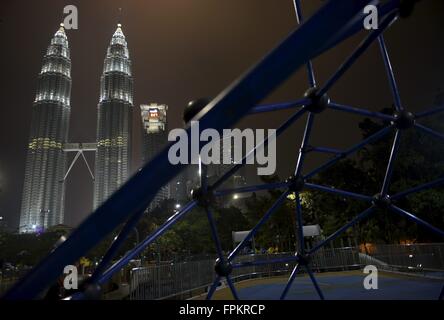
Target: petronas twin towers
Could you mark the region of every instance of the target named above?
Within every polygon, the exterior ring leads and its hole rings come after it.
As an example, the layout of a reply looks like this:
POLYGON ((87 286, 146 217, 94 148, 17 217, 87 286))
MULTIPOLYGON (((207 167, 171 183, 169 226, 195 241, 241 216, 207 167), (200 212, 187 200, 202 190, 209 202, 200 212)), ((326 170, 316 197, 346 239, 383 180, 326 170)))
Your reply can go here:
MULTIPOLYGON (((24 187, 23 192, 19 231, 25 233, 42 231, 54 225, 64 224, 64 179, 66 171, 66 146, 68 139, 69 124, 71 108, 70 104, 71 86, 71 62, 68 41, 63 24, 52 38, 43 60, 43 65, 39 76, 36 97, 32 107, 32 117, 30 137, 27 152, 24 187)), ((98 107, 94 197, 94 207, 98 206, 125 182, 129 175, 133 97, 133 82, 127 42, 119 24, 112 38, 106 54, 101 82, 100 95, 98 107)))

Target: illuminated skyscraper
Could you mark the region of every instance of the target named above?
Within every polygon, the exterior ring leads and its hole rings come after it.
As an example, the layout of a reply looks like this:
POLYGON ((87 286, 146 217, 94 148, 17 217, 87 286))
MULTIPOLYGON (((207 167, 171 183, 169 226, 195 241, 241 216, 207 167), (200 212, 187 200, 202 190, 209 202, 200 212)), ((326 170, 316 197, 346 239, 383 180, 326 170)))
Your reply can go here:
POLYGON ((101 85, 100 100, 98 106, 97 135, 97 149, 95 167, 94 208, 98 206, 104 201, 128 179, 130 171, 131 133, 131 129, 133 102, 133 80, 131 72, 131 63, 127 43, 120 24, 119 24, 112 38, 105 57, 103 74, 101 78, 101 85))
MULTIPOLYGON (((144 164, 149 161, 166 146, 168 141, 167 120, 167 114, 168 106, 153 103, 149 105, 140 105, 142 122, 142 159, 144 164)), ((167 184, 166 186, 162 187, 150 205, 149 211, 157 206, 164 200, 170 198, 170 186, 167 184)))
POLYGON ((63 146, 67 141, 70 113, 71 75, 71 62, 68 42, 63 25, 59 29, 54 35, 43 59, 43 65, 39 77, 35 100, 32 107, 32 118, 30 135, 27 153, 19 232, 39 232, 51 226, 64 223, 64 189, 63 178, 66 160, 63 146))
POLYGON ((153 103, 148 105, 141 105, 142 133, 143 137, 142 142, 142 158, 144 163, 145 163, 152 159, 168 142, 167 121, 167 114, 168 106, 153 103))

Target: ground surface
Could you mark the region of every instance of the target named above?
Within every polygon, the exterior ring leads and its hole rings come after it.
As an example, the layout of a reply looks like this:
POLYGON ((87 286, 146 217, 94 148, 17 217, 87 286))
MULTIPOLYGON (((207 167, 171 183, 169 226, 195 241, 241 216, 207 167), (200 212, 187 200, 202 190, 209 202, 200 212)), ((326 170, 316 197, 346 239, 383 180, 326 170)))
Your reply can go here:
MULTIPOLYGON (((349 271, 344 272, 317 274, 316 277, 326 299, 333 300, 436 300, 438 297, 444 284, 443 280, 435 280, 410 276, 379 272, 378 283, 378 290, 366 290, 362 284, 366 275, 360 271, 349 271)), ((269 278, 249 280, 236 283, 240 299, 249 300, 263 300, 278 299, 283 290, 288 278, 280 277, 269 278)), ((288 294, 287 299, 294 300, 304 300, 319 299, 317 294, 308 276, 302 275, 296 278, 288 294)), ((225 287, 216 291, 214 295, 213 299, 219 300, 232 299, 230 291, 225 287)), ((203 295, 197 299, 205 298, 203 295)))

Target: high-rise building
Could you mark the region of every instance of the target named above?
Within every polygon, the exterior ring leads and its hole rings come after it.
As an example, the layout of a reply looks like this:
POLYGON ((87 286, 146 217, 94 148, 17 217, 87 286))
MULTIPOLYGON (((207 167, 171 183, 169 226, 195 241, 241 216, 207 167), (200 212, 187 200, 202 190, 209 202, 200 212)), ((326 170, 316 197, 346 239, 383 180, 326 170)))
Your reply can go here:
POLYGON ((103 73, 101 80, 101 85, 100 100, 98 106, 97 135, 97 149, 95 167, 94 208, 98 207, 102 203, 128 179, 130 172, 131 130, 133 103, 133 80, 131 72, 131 62, 126 40, 122 31, 122 27, 119 23, 116 30, 113 35, 105 57, 103 73))
POLYGON ((148 105, 140 105, 142 124, 142 157, 143 163, 145 163, 152 159, 168 142, 167 121, 167 114, 168 106, 160 104, 152 103, 148 105))
POLYGON ((22 233, 42 231, 51 226, 64 223, 64 189, 63 178, 66 160, 63 146, 67 140, 70 114, 71 76, 71 64, 68 40, 63 25, 59 29, 54 35, 43 59, 43 64, 38 79, 38 86, 35 99, 32 108, 32 117, 30 135, 27 153, 23 194, 19 229, 22 233))
POLYGON ((190 164, 185 167, 176 177, 171 180, 170 185, 171 198, 178 201, 178 203, 184 203, 190 200, 192 195, 192 190, 199 187, 200 184, 198 172, 198 166, 190 164))
MULTIPOLYGON (((142 123, 142 160, 144 164, 149 161, 165 147, 168 143, 167 118, 167 114, 168 106, 160 104, 152 103, 152 104, 140 106, 142 123)), ((151 203, 148 209, 151 210, 158 206, 163 200, 170 198, 170 185, 168 184, 161 188, 156 196, 151 203)))
MULTIPOLYGON (((219 142, 220 144, 220 148, 221 164, 210 164, 207 168, 207 177, 210 185, 217 181, 237 164, 235 160, 234 152, 235 152, 233 139, 231 135, 223 136, 219 142)), ((246 177, 246 167, 244 165, 228 178, 222 185, 224 189, 233 189, 247 186, 246 177)), ((224 207, 237 206, 241 203, 243 198, 249 197, 251 193, 241 193, 220 197, 218 199, 220 205, 224 207)))

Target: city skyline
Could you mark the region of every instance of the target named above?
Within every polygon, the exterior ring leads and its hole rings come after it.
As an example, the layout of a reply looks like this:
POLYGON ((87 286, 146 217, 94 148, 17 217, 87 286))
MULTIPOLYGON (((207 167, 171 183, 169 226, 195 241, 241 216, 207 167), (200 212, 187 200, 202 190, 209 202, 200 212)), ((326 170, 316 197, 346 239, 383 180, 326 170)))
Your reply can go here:
MULTIPOLYGON (((220 6, 208 5, 203 1, 191 1, 188 8, 192 15, 176 9, 171 16, 171 2, 159 4, 129 4, 123 8, 123 24, 130 42, 135 62, 134 71, 136 77, 135 92, 142 92, 133 105, 138 106, 144 101, 159 101, 170 106, 171 127, 182 127, 181 112, 188 101, 201 97, 213 97, 286 35, 297 25, 291 3, 280 6, 268 1, 255 8, 254 2, 231 2, 220 6), (281 23, 270 29, 259 22, 265 17, 281 23), (251 38, 255 45, 239 45, 251 38), (218 27, 223 21, 231 21, 223 28, 218 27)), ((18 68, 16 62, 3 65, 5 73, 12 76, 3 86, 3 102, 15 108, 2 108, 2 144, 4 152, 0 160, 1 193, 0 198, 0 215, 4 216, 11 228, 19 225, 18 219, 25 164, 24 159, 29 136, 30 110, 36 85, 36 75, 41 64, 41 53, 47 44, 48 36, 59 22, 63 6, 50 1, 40 4, 30 4, 21 11, 13 1, 6 1, 2 15, 0 33, 9 45, 4 48, 1 61, 20 61, 22 67, 18 68), (29 32, 29 26, 21 21, 38 26, 38 33, 29 32)), ((109 43, 108 38, 117 21, 117 11, 122 5, 115 0, 105 6, 95 3, 78 5, 80 13, 79 30, 67 30, 71 46, 73 65, 73 109, 69 141, 94 141, 96 133, 95 111, 99 87, 99 77, 103 67, 103 55, 109 43)), ((420 6, 412 18, 402 22, 402 27, 394 26, 387 36, 396 71, 401 74, 399 85, 406 103, 419 110, 425 107, 422 103, 425 97, 431 103, 440 86, 431 88, 413 79, 429 78, 435 83, 443 82, 438 68, 428 69, 415 65, 410 56, 426 57, 436 65, 441 66, 444 51, 440 42, 430 40, 439 38, 439 31, 442 26, 442 2, 432 1, 430 6, 420 6), (420 44, 414 48, 403 41, 403 36, 406 32, 420 44), (422 97, 415 95, 418 91, 423 93, 422 97), (405 55, 407 49, 412 55, 405 55)), ((379 76, 383 66, 376 54, 364 56, 332 93, 339 99, 346 96, 350 104, 366 102, 375 111, 389 104, 390 96, 379 76), (356 74, 367 74, 360 82, 355 82, 356 74), (375 89, 382 93, 376 98, 372 96, 375 89)), ((92 186, 87 181, 89 173, 81 166, 75 166, 67 184, 67 224, 76 225, 92 210, 92 186)), ((330 60, 337 62, 344 59, 357 42, 353 39, 340 47, 313 62, 321 83, 331 74, 330 60)), ((273 102, 290 100, 305 90, 305 73, 301 71, 267 101, 273 102)), ((339 140, 342 146, 350 145, 359 130, 356 125, 349 131, 323 130, 317 137, 327 136, 327 141, 339 140)), ((253 122, 244 121, 239 126, 275 127, 287 115, 284 111, 283 117, 252 116, 253 122)), ((285 146, 293 146, 294 142, 286 138, 284 147, 278 145, 278 150, 284 150, 277 159, 294 157, 285 146)), ((304 10, 309 16, 318 5, 304 2, 304 10)), ((292 169, 281 161, 280 176, 285 177, 292 169)), ((341 128, 357 119, 339 119, 332 116, 341 128)), ((298 124, 288 135, 295 136, 304 129, 298 124)), ((139 113, 135 111, 133 120, 135 127, 140 125, 139 113)), ((133 154, 133 168, 139 168, 138 157, 133 154)), ((319 119, 320 125, 327 127, 330 119, 319 119)), ((137 150, 140 143, 134 142, 137 150)))
MULTIPOLYGON (((127 42, 120 22, 111 38, 103 65, 103 73, 101 77, 100 96, 98 107, 97 136, 96 142, 68 142, 71 86, 71 64, 68 41, 63 23, 52 39, 43 60, 33 111, 33 116, 25 177, 19 233, 42 232, 51 227, 65 224, 64 213, 65 183, 78 158, 82 156, 94 182, 94 209, 101 204, 129 178, 130 166, 133 101, 134 94, 130 55, 127 42), (93 151, 95 155, 95 166, 91 169, 83 151, 93 151), (68 167, 67 156, 68 152, 78 152, 68 167)), ((141 121, 141 144, 142 165, 148 162, 168 144, 168 106, 164 104, 151 103, 140 105, 141 121)), ((194 172, 192 167, 161 188, 146 211, 151 211, 165 200, 175 198, 179 209, 181 202, 187 201, 191 195, 190 190, 197 186, 201 172, 199 164, 199 170, 194 172)), ((223 165, 213 167, 207 172, 210 179, 222 174, 232 166, 223 165)), ((221 154, 234 151, 221 148, 221 154)), ((245 178, 241 173, 243 181, 245 186, 245 178)), ((225 204, 231 203, 231 197, 225 204)))
MULTIPOLYGON (((19 229, 20 233, 42 232, 50 227, 65 223, 64 214, 65 182, 75 160, 67 171, 67 157, 66 146, 68 141, 71 89, 71 65, 69 44, 64 25, 60 23, 60 27, 54 35, 43 59, 42 68, 38 78, 38 84, 32 110, 32 119, 28 149, 19 229)), ((133 97, 131 66, 127 44, 122 30, 122 26, 119 22, 109 44, 104 62, 98 110, 97 137, 95 148, 96 159, 93 171, 94 189, 94 208, 102 203, 128 179, 130 171, 130 164, 133 97)))

